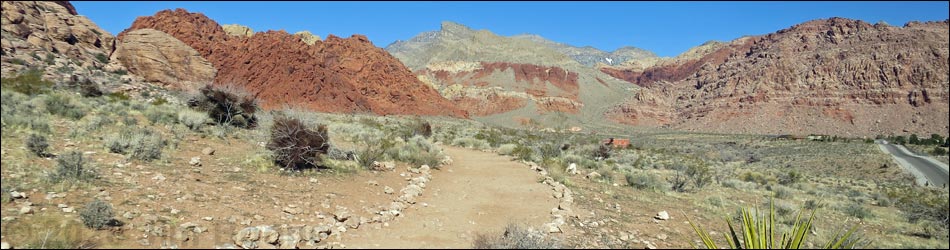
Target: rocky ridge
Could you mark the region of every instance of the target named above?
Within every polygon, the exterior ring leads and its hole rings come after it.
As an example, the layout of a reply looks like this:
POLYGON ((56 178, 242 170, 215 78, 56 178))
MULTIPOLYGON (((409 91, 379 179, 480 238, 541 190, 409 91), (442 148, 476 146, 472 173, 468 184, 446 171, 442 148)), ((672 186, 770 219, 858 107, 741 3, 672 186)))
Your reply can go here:
POLYGON ((833 18, 807 22, 766 35, 740 38, 727 44, 714 44, 678 61, 658 64, 641 71, 605 69, 610 74, 646 88, 609 112, 613 119, 629 124, 644 125, 669 125, 675 128, 706 131, 749 133, 819 133, 852 136, 869 136, 894 133, 945 134, 948 128, 948 22, 911 22, 901 28, 882 24, 872 25, 861 21, 842 18, 833 18))
POLYGON ((525 118, 546 126, 555 126, 559 124, 602 123, 603 108, 620 102, 626 84, 592 68, 579 63, 572 58, 547 46, 531 40, 497 35, 487 30, 474 30, 463 25, 451 22, 443 22, 440 30, 422 33, 406 41, 398 41, 385 48, 415 71, 419 78, 438 89, 440 93, 483 121, 506 126, 519 126, 525 118))
POLYGON ((245 89, 259 99, 264 108, 277 108, 289 105, 324 112, 370 112, 383 115, 394 114, 443 115, 461 117, 467 117, 466 113, 442 97, 433 89, 421 82, 395 58, 372 44, 364 35, 354 35, 349 38, 341 38, 331 35, 324 41, 316 41, 312 46, 283 31, 259 32, 250 37, 229 35, 219 24, 199 13, 191 13, 182 9, 160 11, 153 16, 139 17, 130 28, 118 35, 120 40, 134 30, 148 28, 162 31, 189 45, 214 65, 218 72, 213 81, 217 85, 235 85, 245 89))
POLYGON ((658 58, 654 53, 646 50, 630 46, 622 47, 610 52, 600 50, 590 46, 580 47, 572 46, 567 44, 555 42, 544 38, 538 35, 527 34, 512 36, 512 38, 522 39, 532 41, 544 45, 572 58, 581 64, 590 67, 601 65, 620 65, 626 62, 633 62, 655 60, 658 58))

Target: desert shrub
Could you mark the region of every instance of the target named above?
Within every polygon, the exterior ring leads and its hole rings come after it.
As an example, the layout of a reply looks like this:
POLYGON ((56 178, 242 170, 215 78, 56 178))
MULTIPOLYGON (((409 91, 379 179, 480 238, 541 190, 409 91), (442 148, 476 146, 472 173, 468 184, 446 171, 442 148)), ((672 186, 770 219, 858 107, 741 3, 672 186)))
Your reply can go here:
POLYGON ((107 64, 109 61, 110 60, 108 56, 102 53, 99 53, 95 54, 96 59, 100 62, 104 64, 107 64))
POLYGON ((512 155, 514 151, 517 147, 517 145, 513 144, 503 144, 498 147, 497 152, 502 155, 512 155))
POLYGON ((552 159, 561 156, 562 152, 561 148, 563 144, 551 142, 539 142, 534 146, 535 150, 541 158, 542 160, 547 159, 552 159))
POLYGON ((43 71, 36 69, 32 69, 21 73, 15 77, 9 78, 4 77, 0 83, 3 89, 9 89, 26 95, 33 96, 49 92, 53 85, 52 82, 42 79, 43 71))
POLYGON ((628 185, 640 190, 644 190, 661 191, 665 189, 666 183, 664 182, 654 174, 643 172, 639 173, 627 173, 625 176, 628 185))
POLYGON ((442 149, 428 141, 426 138, 421 135, 416 135, 408 140, 405 144, 400 147, 397 146, 396 155, 391 155, 392 158, 403 162, 411 163, 417 166, 422 165, 428 165, 434 168, 439 166, 444 155, 442 153, 442 149))
POLYGON ((489 143, 485 141, 469 137, 465 137, 461 138, 457 138, 453 140, 450 145, 463 147, 473 149, 482 150, 489 149, 490 147, 489 143))
POLYGON ((902 186, 888 187, 885 188, 886 196, 893 202, 894 206, 898 208, 902 211, 905 218, 911 223, 918 223, 924 221, 936 222, 943 226, 944 231, 948 230, 950 214, 947 191, 943 190, 925 189, 907 185, 902 186))
POLYGON ((46 157, 48 154, 47 150, 49 146, 45 136, 34 134, 30 134, 27 138, 25 144, 28 150, 29 150, 35 155, 41 157, 46 157))
POLYGON ((138 124, 138 119, 133 116, 126 116, 121 118, 122 120, 122 124, 128 126, 133 126, 138 124))
POLYGON ((695 188, 700 189, 712 181, 712 175, 711 171, 707 165, 703 164, 690 164, 686 166, 685 172, 686 176, 690 179, 693 184, 695 188))
POLYGON ((807 199, 804 205, 804 208, 811 210, 813 210, 819 208, 824 207, 824 204, 822 204, 819 202, 815 200, 809 199, 808 201, 807 199))
POLYGON ((723 203, 723 201, 722 197, 718 196, 710 196, 705 199, 705 202, 710 205, 716 207, 722 207, 723 203))
POLYGON ((671 186, 671 190, 678 192, 686 192, 687 190, 688 179, 684 171, 680 170, 675 170, 673 176, 667 178, 667 180, 671 186))
POLYGON ((724 187, 737 189, 740 187, 740 183, 739 180, 733 179, 727 179, 719 183, 724 187))
POLYGON ((41 213, 31 216, 18 218, 14 221, 4 222, 4 242, 11 242, 15 243, 15 249, 90 249, 98 247, 96 243, 84 227, 81 221, 77 222, 60 214, 48 213, 41 213))
POLYGON ((151 124, 172 124, 177 121, 176 113, 167 106, 159 106, 155 105, 147 108, 143 114, 150 123, 151 124))
POLYGON ((86 113, 80 104, 79 104, 68 95, 61 93, 52 93, 45 98, 46 109, 51 114, 60 116, 74 120, 80 120, 86 113))
POLYGON ((608 145, 602 144, 598 146, 597 150, 595 150, 592 156, 596 159, 605 159, 610 158, 612 151, 612 147, 608 145))
POLYGON ((749 182, 757 183, 761 185, 764 185, 769 183, 769 178, 765 175, 755 172, 749 171, 751 172, 746 172, 741 175, 740 174, 740 179, 744 181, 749 182))
POLYGON ((571 163, 575 163, 579 168, 594 169, 598 169, 604 165, 600 162, 595 161, 587 157, 580 156, 573 153, 566 153, 559 157, 565 166, 571 163))
POLYGON ((873 214, 870 209, 867 208, 860 204, 853 202, 841 208, 842 212, 848 215, 856 218, 863 219, 873 217, 873 214))
POLYGON ((168 102, 168 100, 163 97, 157 97, 150 102, 153 106, 157 106, 167 104, 168 102))
POLYGON ((160 134, 147 129, 134 129, 126 128, 116 134, 113 134, 105 138, 106 146, 110 152, 123 154, 128 156, 133 159, 149 161, 157 159, 161 157, 162 149, 167 143, 160 134))
POLYGON ((84 79, 75 83, 76 88, 78 88, 80 94, 84 97, 99 97, 103 95, 103 93, 100 89, 97 84, 88 79, 84 79))
POLYGON ((803 176, 796 171, 794 170, 789 170, 783 174, 778 178, 778 182, 783 185, 788 185, 799 182, 803 179, 803 176))
POLYGON ((80 217, 86 227, 98 230, 102 229, 108 226, 114 226, 118 223, 114 218, 114 213, 111 204, 96 199, 91 202, 86 204, 84 208, 80 212, 80 217))
POLYGON ((316 167, 319 162, 321 154, 326 154, 329 147, 329 138, 326 125, 319 125, 315 131, 306 126, 298 118, 290 118, 282 115, 274 118, 274 124, 271 129, 271 138, 266 148, 274 153, 274 159, 277 164, 291 170, 299 170, 316 167))
POLYGON ((512 156, 513 156, 520 160, 529 161, 536 161, 534 162, 540 161, 536 155, 537 155, 533 149, 520 144, 515 147, 515 148, 512 152, 512 156))
POLYGON ((390 148, 394 147, 395 143, 387 138, 379 138, 372 141, 365 141, 365 144, 357 150, 357 162, 362 168, 370 169, 375 161, 381 162, 387 160, 387 152, 390 148))
POLYGON ((199 89, 199 95, 193 97, 188 101, 188 105, 196 109, 207 113, 210 118, 217 124, 229 124, 236 127, 245 128, 253 128, 257 126, 257 118, 255 114, 257 110, 258 106, 254 97, 232 85, 221 87, 214 87, 209 84, 199 89))
POLYGON ((96 131, 107 125, 115 124, 115 121, 108 116, 102 115, 93 115, 85 117, 81 124, 82 128, 87 131, 96 131))
MULTIPOLYGON (((390 126, 391 131, 394 137, 398 137, 404 141, 407 141, 411 138, 418 135, 423 137, 428 138, 432 136, 432 129, 430 123, 420 118, 417 117, 410 120, 401 126, 390 126)), ((377 128, 381 129, 384 127, 379 127, 377 128)))
POLYGON ((778 199, 788 199, 792 198, 793 195, 791 190, 790 189, 783 186, 779 186, 773 189, 774 197, 778 199))
POLYGON ((32 99, 24 94, 4 89, 0 91, 0 105, 2 105, 2 109, 0 109, 0 118, 3 128, 11 128, 15 129, 20 128, 33 130, 33 131, 46 133, 50 132, 49 118, 45 111, 39 111, 45 109, 44 105, 41 98, 32 99))
POLYGON ((791 214, 794 210, 798 209, 792 204, 787 202, 781 201, 776 201, 773 206, 776 213, 780 216, 785 216, 791 214))
POLYGON ((110 102, 118 102, 129 101, 131 98, 126 94, 122 92, 112 92, 107 95, 108 98, 110 102))
POLYGON ((930 152, 934 155, 947 155, 948 153, 947 149, 944 148, 939 146, 937 146, 930 152))
POLYGON ((66 181, 89 181, 98 178, 98 175, 93 167, 89 165, 88 159, 84 157, 81 152, 74 151, 63 154, 57 157, 57 162, 58 166, 57 171, 53 173, 49 176, 51 181, 55 183, 66 181))
MULTIPOLYGON (((347 141, 354 141, 361 135, 359 134, 367 133, 369 129, 360 124, 356 123, 350 123, 332 123, 328 125, 328 129, 329 133, 342 138, 347 141)), ((376 129, 371 129, 374 131, 376 129)))
POLYGON ((357 155, 355 151, 350 149, 345 149, 334 146, 331 146, 328 150, 326 156, 331 159, 338 160, 355 160, 357 155))
POLYGON ((200 130, 209 120, 209 118, 207 114, 189 109, 183 109, 178 112, 177 119, 180 124, 184 125, 190 129, 196 131, 200 130))
POLYGON ((509 224, 501 235, 495 235, 477 234, 471 246, 475 249, 557 249, 562 248, 562 244, 555 239, 538 232, 532 232, 527 230, 522 227, 515 224, 509 224))
POLYGON ((323 157, 318 165, 322 167, 342 173, 352 173, 356 172, 363 167, 359 165, 359 163, 355 161, 349 160, 343 160, 333 159, 329 157, 323 157))

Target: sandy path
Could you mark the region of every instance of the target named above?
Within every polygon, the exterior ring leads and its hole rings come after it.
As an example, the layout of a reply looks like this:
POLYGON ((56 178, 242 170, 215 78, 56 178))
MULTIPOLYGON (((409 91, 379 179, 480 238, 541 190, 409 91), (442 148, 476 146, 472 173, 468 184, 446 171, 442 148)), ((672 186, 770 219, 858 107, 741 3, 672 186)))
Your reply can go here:
POLYGON ((552 197, 550 187, 538 182, 538 175, 525 166, 493 153, 443 146, 446 152, 454 160, 453 164, 433 173, 433 178, 427 185, 425 192, 414 206, 405 210, 401 216, 380 229, 364 228, 347 232, 341 242, 348 248, 469 248, 476 233, 483 232, 500 232, 508 222, 520 222, 536 228, 549 220, 550 209, 557 207, 556 199, 552 197))

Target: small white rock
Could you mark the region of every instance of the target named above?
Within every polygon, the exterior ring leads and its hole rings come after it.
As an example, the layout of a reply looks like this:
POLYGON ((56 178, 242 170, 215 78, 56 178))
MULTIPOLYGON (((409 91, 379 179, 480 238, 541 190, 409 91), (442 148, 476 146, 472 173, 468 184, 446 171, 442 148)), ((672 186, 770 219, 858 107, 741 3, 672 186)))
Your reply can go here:
POLYGON ((662 211, 658 213, 654 218, 661 220, 666 220, 670 219, 670 218, 669 214, 665 211, 662 211))
POLYGON ((195 166, 201 166, 201 161, 200 157, 196 156, 197 157, 192 157, 189 162, 190 165, 195 166))

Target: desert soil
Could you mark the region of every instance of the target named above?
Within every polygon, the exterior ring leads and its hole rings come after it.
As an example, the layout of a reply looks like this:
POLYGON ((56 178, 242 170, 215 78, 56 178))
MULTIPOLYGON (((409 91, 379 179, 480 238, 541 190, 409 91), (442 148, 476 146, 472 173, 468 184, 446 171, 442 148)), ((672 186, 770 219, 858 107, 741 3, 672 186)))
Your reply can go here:
POLYGON ((537 228, 548 220, 551 209, 557 207, 557 201, 551 194, 550 187, 540 183, 538 175, 524 165, 510 160, 506 157, 491 153, 446 146, 442 146, 446 153, 452 157, 454 163, 434 172, 432 181, 428 184, 425 192, 414 206, 410 208, 399 218, 380 229, 361 229, 345 233, 342 243, 348 248, 469 248, 476 233, 500 233, 509 222, 520 223, 537 228))

